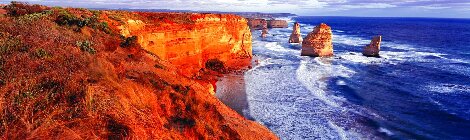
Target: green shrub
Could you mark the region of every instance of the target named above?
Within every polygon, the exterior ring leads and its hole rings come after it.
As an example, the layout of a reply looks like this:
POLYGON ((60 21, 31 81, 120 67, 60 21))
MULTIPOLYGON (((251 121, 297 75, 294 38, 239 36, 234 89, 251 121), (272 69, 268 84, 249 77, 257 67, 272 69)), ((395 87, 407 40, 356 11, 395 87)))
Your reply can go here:
POLYGON ((24 46, 20 39, 19 39, 16 37, 12 36, 9 34, 5 32, 0 32, 0 55, 9 54, 10 54, 14 51, 15 51, 24 46))
POLYGON ((52 55, 45 50, 41 48, 39 50, 38 48, 35 52, 35 56, 39 58, 50 58, 52 55))
POLYGON ((59 14, 56 20, 55 21, 57 24, 62 25, 70 25, 68 26, 78 25, 81 20, 77 17, 64 10, 62 10, 59 14))
POLYGON ((165 67, 161 64, 155 64, 154 67, 160 69, 165 69, 165 67))
POLYGON ((206 61, 205 65, 205 69, 206 67, 207 69, 219 72, 224 72, 225 70, 224 62, 223 62, 218 59, 208 59, 210 60, 206 61))
POLYGON ((12 1, 11 4, 8 5, 3 8, 7 11, 8 15, 15 16, 21 16, 29 14, 40 13, 46 10, 49 10, 49 8, 47 7, 35 4, 36 5, 31 5, 27 3, 21 2, 12 1))
POLYGON ((112 33, 111 32, 111 28, 110 30, 109 25, 107 22, 100 22, 98 25, 98 29, 102 30, 103 31, 108 34, 112 33))
POLYGON ((53 14, 53 11, 51 10, 47 10, 39 13, 36 13, 28 14, 21 16, 18 17, 19 21, 31 23, 32 22, 42 18, 47 17, 52 14, 53 14))
POLYGON ((137 44, 137 36, 127 37, 121 36, 121 40, 122 38, 123 42, 121 42, 120 46, 124 48, 133 47, 131 46, 136 46, 137 44))
POLYGON ((91 54, 95 54, 96 52, 96 50, 92 47, 93 43, 87 40, 85 41, 78 41, 76 42, 76 46, 80 48, 83 51, 85 51, 91 54))
POLYGON ((75 15, 71 14, 65 10, 62 9, 55 21, 56 23, 60 25, 75 26, 80 27, 76 30, 79 31, 80 31, 81 28, 86 27, 90 27, 94 29, 98 29, 105 32, 105 33, 110 34, 111 32, 111 30, 107 22, 100 22, 98 18, 99 17, 99 13, 97 12, 95 12, 93 16, 87 17, 81 16, 83 17, 76 17, 75 15))
POLYGON ((189 86, 175 85, 171 85, 171 86, 175 91, 184 95, 187 95, 190 90, 190 87, 189 86))

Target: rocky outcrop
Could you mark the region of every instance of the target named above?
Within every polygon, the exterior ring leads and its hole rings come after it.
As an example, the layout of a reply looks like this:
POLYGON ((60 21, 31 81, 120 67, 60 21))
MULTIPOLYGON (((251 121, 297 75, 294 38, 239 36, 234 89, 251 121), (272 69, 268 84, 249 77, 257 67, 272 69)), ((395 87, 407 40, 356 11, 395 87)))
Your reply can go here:
POLYGON ((380 47, 381 42, 382 38, 380 35, 378 36, 373 37, 373 39, 372 39, 370 44, 365 47, 364 47, 363 51, 363 55, 365 56, 372 57, 379 57, 380 47))
POLYGON ((303 41, 301 36, 300 29, 300 24, 297 22, 296 22, 293 27, 293 30, 291 35, 289 39, 289 43, 301 43, 303 41))
POLYGON ((333 55, 332 34, 331 27, 324 23, 321 23, 314 28, 312 32, 307 35, 303 40, 302 45, 302 50, 301 55, 304 56, 311 56, 318 57, 331 56, 333 55))
POLYGON ((268 26, 266 21, 263 21, 262 24, 262 31, 261 36, 262 38, 266 38, 268 33, 268 26))
POLYGON ((269 20, 267 21, 268 25, 268 28, 288 28, 288 24, 287 21, 283 20, 269 20))
MULTIPOLYGON (((247 20, 238 16, 233 15, 215 14, 192 14, 188 15, 180 14, 175 16, 188 16, 188 23, 179 24, 170 22, 157 25, 151 23, 147 23, 137 20, 128 20, 126 25, 121 27, 121 31, 122 35, 127 37, 132 36, 137 36, 139 44, 146 50, 158 56, 160 59, 167 60, 179 68, 181 73, 188 76, 192 76, 204 67, 206 61, 210 59, 218 59, 223 62, 228 69, 236 69, 248 65, 252 55, 251 37, 252 37, 249 27, 247 25, 247 20)), ((157 15, 145 15, 148 16, 159 16, 157 15)))

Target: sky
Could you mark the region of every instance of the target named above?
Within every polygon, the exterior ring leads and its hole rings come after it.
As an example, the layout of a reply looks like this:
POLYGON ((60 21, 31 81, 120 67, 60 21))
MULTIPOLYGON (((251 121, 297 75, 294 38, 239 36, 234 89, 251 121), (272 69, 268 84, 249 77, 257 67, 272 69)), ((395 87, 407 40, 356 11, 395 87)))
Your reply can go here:
MULTIPOLYGON (((125 8, 148 9, 194 10, 199 11, 245 12, 251 12, 292 13, 303 16, 351 16, 374 17, 435 17, 458 18, 470 18, 470 0, 21 0, 23 1, 35 4, 41 4, 51 6, 81 7, 84 8, 125 8)), ((11 0, 0 0, 0 3, 9 3, 11 0)))

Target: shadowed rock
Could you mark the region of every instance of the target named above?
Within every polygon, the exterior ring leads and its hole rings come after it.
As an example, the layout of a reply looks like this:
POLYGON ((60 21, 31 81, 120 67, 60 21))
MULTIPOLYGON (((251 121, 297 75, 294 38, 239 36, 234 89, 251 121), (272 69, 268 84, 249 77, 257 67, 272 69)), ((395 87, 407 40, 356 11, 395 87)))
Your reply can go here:
POLYGON ((364 47, 363 51, 363 55, 365 56, 372 57, 379 57, 380 47, 382 37, 380 35, 378 36, 373 37, 373 38, 370 44, 365 47, 364 47))
POLYGON ((302 50, 301 55, 304 56, 311 56, 318 57, 331 56, 333 55, 332 34, 331 27, 324 23, 321 23, 314 28, 312 32, 307 35, 303 40, 302 45, 302 50))
POLYGON ((289 42, 290 43, 301 43, 303 41, 301 35, 300 30, 300 26, 298 22, 296 22, 293 27, 293 31, 290 37, 289 42))

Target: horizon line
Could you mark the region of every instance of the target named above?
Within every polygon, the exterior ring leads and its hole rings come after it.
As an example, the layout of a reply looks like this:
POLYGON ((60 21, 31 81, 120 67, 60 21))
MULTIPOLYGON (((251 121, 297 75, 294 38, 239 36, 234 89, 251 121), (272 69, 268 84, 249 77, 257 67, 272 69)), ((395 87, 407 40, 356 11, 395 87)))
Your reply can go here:
MULTIPOLYGON (((272 14, 289 14, 296 15, 291 17, 343 17, 364 18, 419 18, 440 19, 470 19, 470 17, 446 17, 418 16, 367 16, 345 15, 302 15, 293 13, 285 12, 263 12, 245 11, 241 12, 229 11, 214 11, 192 10, 186 10, 168 9, 146 8, 138 8, 134 7, 128 8, 118 8, 120 7, 112 8, 96 8, 86 7, 64 6, 60 6, 48 5, 38 4, 41 5, 50 7, 54 7, 75 8, 82 8, 98 10, 167 10, 165 11, 160 11, 163 12, 179 12, 183 13, 200 12, 205 12, 209 13, 213 12, 226 13, 251 13, 272 14)), ((4 5, 8 5, 12 2, 7 2, 6 3, 0 2, 0 4, 4 5)), ((25 2, 29 4, 33 4, 35 3, 25 2)), ((145 12, 153 12, 151 11, 142 11, 145 12)), ((157 12, 159 11, 154 11, 157 12)))

